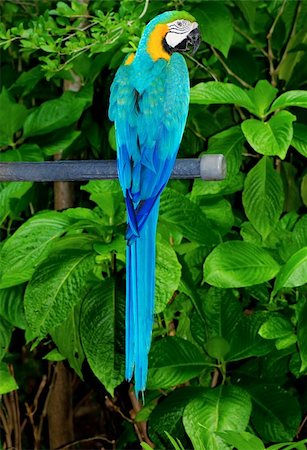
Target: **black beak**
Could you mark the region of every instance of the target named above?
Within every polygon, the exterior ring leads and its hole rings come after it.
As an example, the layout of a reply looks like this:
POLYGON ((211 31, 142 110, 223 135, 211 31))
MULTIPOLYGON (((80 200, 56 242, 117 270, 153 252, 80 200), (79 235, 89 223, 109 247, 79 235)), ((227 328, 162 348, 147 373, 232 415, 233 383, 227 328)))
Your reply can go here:
POLYGON ((192 30, 187 37, 187 44, 190 45, 190 43, 193 47, 192 55, 193 54, 197 51, 201 42, 201 36, 198 28, 196 28, 192 30))

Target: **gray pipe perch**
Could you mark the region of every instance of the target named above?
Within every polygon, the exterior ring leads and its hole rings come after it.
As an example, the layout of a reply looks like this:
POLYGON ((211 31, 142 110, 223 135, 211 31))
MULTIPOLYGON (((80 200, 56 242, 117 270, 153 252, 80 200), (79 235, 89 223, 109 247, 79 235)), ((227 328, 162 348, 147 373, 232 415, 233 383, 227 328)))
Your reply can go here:
MULTIPOLYGON (((118 178, 116 160, 94 160, 75 161, 63 160, 61 161, 33 162, 10 162, 0 163, 0 181, 34 181, 38 182, 57 181, 81 181, 105 179, 113 179, 118 178)), ((206 181, 213 180, 223 180, 226 175, 226 162, 224 156, 220 154, 209 154, 197 159, 177 159, 171 177, 171 178, 182 179, 186 179, 201 178, 206 181)))

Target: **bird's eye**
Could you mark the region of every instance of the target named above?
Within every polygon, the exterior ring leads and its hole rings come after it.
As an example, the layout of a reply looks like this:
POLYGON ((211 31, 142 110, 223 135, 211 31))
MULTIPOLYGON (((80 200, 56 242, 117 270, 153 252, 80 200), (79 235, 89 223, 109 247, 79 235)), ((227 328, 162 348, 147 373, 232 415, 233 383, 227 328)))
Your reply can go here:
POLYGON ((177 21, 177 23, 178 27, 182 27, 183 25, 183 21, 179 21, 181 20, 177 21))

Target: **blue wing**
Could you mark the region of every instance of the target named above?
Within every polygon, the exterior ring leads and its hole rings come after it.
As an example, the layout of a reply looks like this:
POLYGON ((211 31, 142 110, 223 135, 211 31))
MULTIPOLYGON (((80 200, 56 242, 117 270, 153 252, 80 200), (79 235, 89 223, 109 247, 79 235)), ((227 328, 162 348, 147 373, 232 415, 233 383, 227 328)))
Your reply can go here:
POLYGON ((138 91, 135 87, 135 80, 136 74, 133 68, 133 64, 120 66, 112 86, 109 111, 110 119, 115 121, 118 156, 118 164, 119 180, 125 196, 128 215, 128 226, 127 236, 128 240, 139 235, 148 215, 166 184, 170 176, 176 157, 182 136, 187 116, 189 99, 189 79, 185 61, 181 54, 174 53, 169 62, 162 61, 164 65, 160 70, 160 74, 149 81, 144 79, 144 89, 140 92, 138 79, 138 91))

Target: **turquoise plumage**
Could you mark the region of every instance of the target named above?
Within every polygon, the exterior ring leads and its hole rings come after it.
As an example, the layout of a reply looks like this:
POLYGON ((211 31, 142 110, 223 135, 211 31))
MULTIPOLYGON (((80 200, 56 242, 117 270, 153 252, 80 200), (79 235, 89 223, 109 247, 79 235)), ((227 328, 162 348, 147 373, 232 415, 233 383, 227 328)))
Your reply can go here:
POLYGON ((129 381, 134 373, 136 393, 145 390, 148 366, 148 354, 150 347, 154 308, 156 231, 160 196, 171 174, 183 133, 188 112, 189 96, 189 80, 186 62, 180 52, 188 50, 189 46, 198 47, 200 40, 197 24, 192 16, 183 11, 170 11, 159 15, 146 26, 135 55, 129 55, 117 72, 111 90, 109 116, 115 123, 118 158, 118 169, 119 179, 125 198, 127 210, 126 290, 126 377, 129 381))

